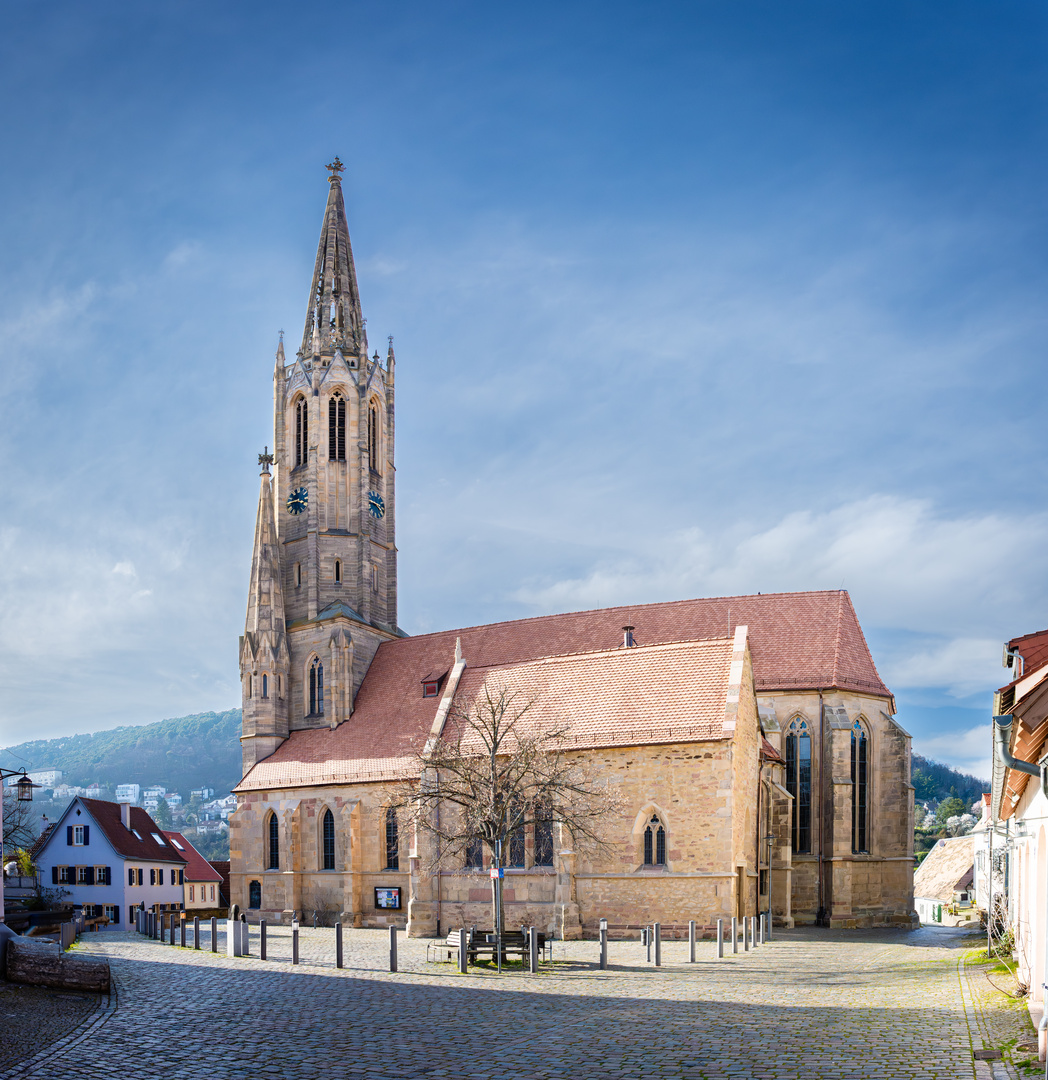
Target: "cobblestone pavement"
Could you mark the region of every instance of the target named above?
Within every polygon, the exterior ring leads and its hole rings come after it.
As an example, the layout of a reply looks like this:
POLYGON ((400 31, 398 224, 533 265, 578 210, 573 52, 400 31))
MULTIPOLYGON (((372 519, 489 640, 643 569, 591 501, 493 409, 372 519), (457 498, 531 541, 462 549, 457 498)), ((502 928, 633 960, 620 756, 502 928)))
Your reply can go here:
POLYGON ((426 963, 427 942, 399 939, 399 973, 387 971, 388 934, 354 929, 345 933, 345 969, 334 968, 334 930, 301 930, 300 966, 290 965, 290 930, 270 928, 267 961, 258 959, 258 928, 252 928, 251 958, 231 959, 205 951, 184 950, 127 933, 90 935, 78 948, 110 957, 118 1005, 77 1042, 19 1075, 59 1080, 181 1080, 263 1078, 306 1080, 424 1077, 626 1078, 641 1077, 870 1080, 974 1078, 971 1008, 966 1010, 960 968, 967 936, 965 930, 777 932, 774 942, 717 961, 713 942, 701 942, 695 965, 687 963, 687 943, 664 942, 662 969, 647 966, 639 941, 609 943, 609 971, 598 970, 596 942, 554 943, 554 963, 537 976, 472 969, 465 977, 448 963, 426 963))
POLYGON ((67 1037, 94 1014, 101 1007, 98 994, 78 993, 0 982, 0 1073, 14 1064, 67 1037))

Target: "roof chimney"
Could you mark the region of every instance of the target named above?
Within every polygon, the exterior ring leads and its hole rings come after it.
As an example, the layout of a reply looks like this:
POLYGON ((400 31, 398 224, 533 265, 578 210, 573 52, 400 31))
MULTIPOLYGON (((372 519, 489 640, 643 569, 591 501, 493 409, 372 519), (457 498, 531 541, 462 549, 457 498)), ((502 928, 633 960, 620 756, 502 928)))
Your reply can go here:
POLYGON ((122 825, 129 831, 131 830, 130 813, 130 805, 127 801, 120 804, 120 812, 122 825))
POLYGON ((634 626, 630 625, 623 626, 623 637, 622 648, 632 648, 636 646, 636 642, 633 634, 634 626))

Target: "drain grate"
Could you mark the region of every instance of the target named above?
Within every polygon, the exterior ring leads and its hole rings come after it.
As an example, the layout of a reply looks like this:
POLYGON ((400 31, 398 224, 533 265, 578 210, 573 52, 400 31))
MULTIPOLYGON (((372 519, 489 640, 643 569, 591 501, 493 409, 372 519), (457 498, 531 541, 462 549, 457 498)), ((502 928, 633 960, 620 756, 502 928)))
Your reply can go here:
POLYGON ((987 1050, 980 1050, 973 1053, 973 1060, 993 1061, 1002 1059, 999 1051, 991 1049, 987 1050))

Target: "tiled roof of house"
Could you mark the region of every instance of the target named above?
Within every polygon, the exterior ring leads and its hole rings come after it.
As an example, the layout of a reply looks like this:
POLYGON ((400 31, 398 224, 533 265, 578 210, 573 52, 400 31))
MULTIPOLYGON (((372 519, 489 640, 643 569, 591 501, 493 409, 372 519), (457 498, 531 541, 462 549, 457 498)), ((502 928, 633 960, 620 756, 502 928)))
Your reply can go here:
POLYGON ((161 845, 153 835, 162 835, 162 831, 145 810, 135 806, 130 806, 130 825, 139 835, 126 829, 122 823, 120 804, 78 796, 80 801, 116 852, 124 858, 151 861, 184 863, 185 859, 166 841, 161 845))
MULTIPOLYGON (((702 599, 570 613, 453 630, 384 642, 379 647, 357 695, 352 716, 337 727, 295 732, 270 757, 254 766, 237 790, 254 790, 355 780, 385 780, 410 774, 416 754, 429 734, 441 697, 423 698, 420 680, 450 667, 458 637, 466 665, 459 696, 476 691, 481 672, 519 670, 537 685, 551 678, 572 701, 569 720, 578 746, 623 745, 689 738, 713 738, 708 705, 686 701, 672 686, 666 653, 647 646, 729 642, 736 626, 747 625, 756 691, 843 688, 890 698, 890 693, 878 674, 846 591, 823 591, 702 599), (642 675, 661 687, 657 693, 598 686, 622 656, 636 653, 651 668, 642 675), (639 650, 620 649, 623 625, 631 624, 639 650), (608 706, 611 693, 631 702, 632 714, 608 706)), ((696 663, 702 650, 683 653, 696 663)))
POLYGON ((222 880, 221 874, 205 859, 185 837, 182 833, 164 830, 163 835, 171 841, 185 860, 186 864, 184 872, 184 877, 187 882, 217 882, 222 880))
POLYGON ((230 861, 210 861, 210 865, 218 872, 222 883, 220 887, 220 896, 223 904, 228 906, 229 902, 230 888, 230 861))
POLYGON ((971 881, 971 873, 974 862, 974 838, 970 835, 940 840, 928 853, 914 874, 914 897, 948 902, 953 900, 953 894, 956 889, 963 889, 966 883, 971 881))
POLYGON ((57 827, 57 822, 53 822, 48 824, 34 842, 29 851, 31 859, 35 859, 38 854, 42 852, 51 836, 57 827))

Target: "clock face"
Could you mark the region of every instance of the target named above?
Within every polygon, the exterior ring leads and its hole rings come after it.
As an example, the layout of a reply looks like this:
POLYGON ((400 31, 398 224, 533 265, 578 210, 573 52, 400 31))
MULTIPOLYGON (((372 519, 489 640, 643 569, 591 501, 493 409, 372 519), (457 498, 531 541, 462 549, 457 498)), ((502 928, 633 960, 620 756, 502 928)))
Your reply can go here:
POLYGON ((382 499, 381 495, 371 490, 368 494, 368 502, 369 510, 376 519, 380 519, 384 516, 385 510, 384 500, 382 499))
POLYGON ((308 490, 304 487, 299 487, 290 493, 287 499, 287 509, 289 514, 298 515, 306 510, 308 502, 308 490))

